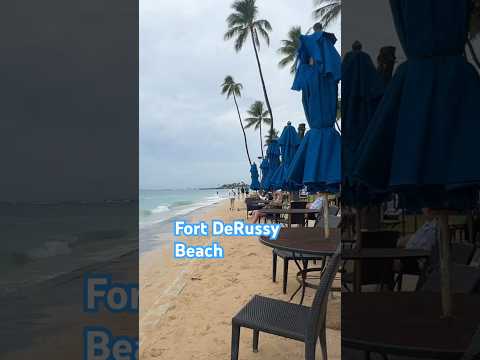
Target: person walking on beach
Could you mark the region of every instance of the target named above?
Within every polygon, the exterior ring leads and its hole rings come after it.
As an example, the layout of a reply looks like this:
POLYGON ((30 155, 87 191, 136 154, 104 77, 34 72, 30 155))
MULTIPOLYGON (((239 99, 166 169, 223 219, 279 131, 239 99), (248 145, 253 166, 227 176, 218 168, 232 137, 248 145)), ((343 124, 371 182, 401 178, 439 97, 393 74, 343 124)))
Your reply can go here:
POLYGON ((228 196, 230 200, 230 210, 231 212, 234 208, 235 202, 235 198, 236 194, 233 188, 228 191, 228 196))

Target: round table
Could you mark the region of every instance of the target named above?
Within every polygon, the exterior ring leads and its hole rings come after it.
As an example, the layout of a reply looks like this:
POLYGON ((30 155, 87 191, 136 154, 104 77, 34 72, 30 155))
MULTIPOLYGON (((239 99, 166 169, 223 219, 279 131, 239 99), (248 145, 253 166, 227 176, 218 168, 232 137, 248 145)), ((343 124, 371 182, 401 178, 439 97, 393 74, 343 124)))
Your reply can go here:
POLYGON ((282 228, 277 239, 273 240, 265 237, 260 237, 260 242, 265 245, 280 250, 287 251, 292 253, 292 257, 299 270, 297 273, 297 279, 300 284, 299 288, 294 292, 290 299, 291 301, 297 293, 302 290, 300 303, 303 303, 306 287, 317 288, 317 285, 307 282, 307 274, 314 272, 320 272, 320 276, 323 274, 324 266, 320 268, 308 268, 307 262, 301 260, 301 255, 312 255, 320 258, 330 256, 334 254, 340 242, 341 233, 336 229, 332 229, 329 239, 325 239, 324 231, 320 228, 282 228), (300 265, 299 261, 302 261, 303 266, 300 265))
POLYGON ((460 358, 469 345, 474 334, 480 323, 480 295, 473 295, 457 294, 453 296, 453 319, 442 319, 441 300, 440 293, 418 292, 382 293, 342 293, 342 346, 364 351, 415 357, 453 359, 460 358))

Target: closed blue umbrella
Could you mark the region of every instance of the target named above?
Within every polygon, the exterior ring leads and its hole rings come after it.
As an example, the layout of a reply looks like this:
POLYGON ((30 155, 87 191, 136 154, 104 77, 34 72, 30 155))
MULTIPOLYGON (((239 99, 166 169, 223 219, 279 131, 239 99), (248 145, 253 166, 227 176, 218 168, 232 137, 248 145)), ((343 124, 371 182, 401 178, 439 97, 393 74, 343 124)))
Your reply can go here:
POLYGON ((255 190, 259 190, 260 188, 259 175, 257 167, 255 163, 252 163, 250 170, 251 178, 251 180, 250 189, 255 190))
POLYGON ((270 181, 273 187, 288 191, 292 191, 300 189, 303 186, 288 180, 288 170, 291 163, 300 144, 300 139, 296 130, 289 121, 284 128, 278 142, 280 148, 282 161, 280 165, 273 175, 270 181))
POLYGON ((382 199, 360 184, 356 183, 352 177, 352 171, 354 167, 356 154, 359 145, 372 118, 383 93, 384 84, 369 55, 361 50, 360 42, 354 42, 352 51, 345 54, 342 65, 342 99, 341 103, 342 109, 342 204, 352 206, 360 206, 366 203, 374 202, 382 199))
POLYGON ((261 163, 260 165, 261 175, 262 175, 260 187, 263 190, 265 190, 264 184, 268 176, 268 159, 266 158, 264 158, 261 163))
POLYGON ((293 159, 288 172, 289 180, 306 185, 326 188, 331 185, 340 183, 341 177, 341 143, 340 136, 334 127, 336 118, 337 94, 337 85, 341 75, 341 59, 334 46, 336 39, 330 34, 320 31, 310 35, 302 35, 300 39, 300 46, 298 52, 298 65, 292 89, 302 91, 302 100, 305 113, 310 129, 302 140, 300 146, 293 159), (315 62, 310 65, 311 58, 315 62))
POLYGON ((262 179, 262 188, 265 190, 275 190, 272 181, 273 176, 280 164, 280 147, 277 140, 273 138, 267 148, 266 154, 266 158, 268 161, 267 175, 262 179))
MULTIPOLYGON (((408 195, 406 199, 412 199, 426 207, 445 209, 451 207, 452 191, 467 194, 472 188, 480 186, 480 168, 476 151, 480 129, 478 118, 478 101, 480 97, 480 78, 476 70, 467 60, 464 55, 469 20, 470 0, 425 0, 412 4, 410 0, 391 0, 390 3, 397 33, 408 60, 399 66, 378 108, 365 136, 360 145, 358 160, 354 174, 361 181, 372 187, 389 190, 408 195)), ((444 315, 451 315, 450 261, 448 235, 448 221, 446 212, 439 214, 442 239, 440 248, 442 279, 442 300, 444 315)), ((462 207, 473 205, 473 199, 466 196, 462 207)))
MULTIPOLYGON (((391 190, 408 195, 406 199, 415 199, 416 206, 443 208, 451 207, 449 191, 480 184, 480 168, 476 151, 480 129, 478 118, 478 100, 480 96, 480 79, 476 70, 467 60, 463 54, 467 37, 469 0, 426 0, 419 2, 414 9, 408 5, 408 0, 390 0, 391 6, 397 32, 408 60, 398 67, 380 104, 364 139, 359 148, 355 176, 361 181, 376 189, 391 190)), ((469 201, 468 197, 464 203, 457 205, 470 206, 469 201)))

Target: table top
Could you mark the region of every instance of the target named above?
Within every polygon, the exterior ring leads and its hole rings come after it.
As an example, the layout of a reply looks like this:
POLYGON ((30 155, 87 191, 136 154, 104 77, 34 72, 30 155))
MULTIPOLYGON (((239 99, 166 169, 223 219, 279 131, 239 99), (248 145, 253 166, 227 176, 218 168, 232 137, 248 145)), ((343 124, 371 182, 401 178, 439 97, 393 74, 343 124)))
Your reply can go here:
POLYGON ((389 293, 342 293, 342 344, 347 347, 393 354, 435 358, 439 357, 458 358, 467 349, 476 330, 480 323, 480 295, 455 294, 453 298, 453 319, 448 320, 441 317, 441 298, 439 293, 419 292, 389 293))
POLYGON ((330 237, 325 240, 324 229, 320 228, 282 228, 278 237, 275 241, 265 237, 260 237, 260 242, 267 246, 281 250, 304 254, 324 256, 333 254, 336 250, 340 240, 340 232, 330 229, 330 237))
POLYGON ((396 259, 419 258, 427 258, 430 256, 430 252, 426 250, 416 249, 394 248, 363 248, 361 249, 342 249, 342 259, 349 260, 374 259, 396 259))
POLYGON ((290 209, 292 208, 284 209, 267 209, 263 208, 265 209, 261 209, 258 211, 264 214, 314 214, 323 213, 324 209, 290 209))

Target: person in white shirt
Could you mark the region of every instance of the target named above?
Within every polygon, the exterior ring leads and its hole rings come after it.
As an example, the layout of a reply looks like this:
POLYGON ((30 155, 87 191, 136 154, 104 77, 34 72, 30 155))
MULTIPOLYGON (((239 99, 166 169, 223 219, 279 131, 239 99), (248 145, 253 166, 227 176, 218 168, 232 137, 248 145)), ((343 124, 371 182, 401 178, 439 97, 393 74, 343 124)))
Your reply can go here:
POLYGON ((422 212, 426 219, 425 223, 412 235, 409 237, 404 237, 399 239, 398 244, 397 242, 398 247, 403 247, 409 249, 419 249, 432 251, 437 244, 438 228, 437 222, 430 208, 423 208, 422 212))
POLYGON ((322 194, 317 194, 317 198, 311 203, 307 204, 307 208, 310 209, 322 209, 324 205, 324 201, 325 201, 323 196, 320 195, 322 194))
MULTIPOLYGON (((440 230, 435 217, 433 214, 431 209, 427 208, 422 208, 422 212, 426 219, 425 223, 412 235, 403 237, 398 240, 397 246, 401 248, 426 250, 431 252, 430 261, 429 259, 430 266, 436 267, 439 261, 438 254, 438 244, 439 232, 440 230)), ((425 265, 425 260, 422 259, 417 261, 421 268, 425 265)), ((399 266, 397 261, 395 267, 399 266)))
POLYGON ((235 192, 233 189, 230 189, 228 192, 228 196, 230 200, 230 211, 234 210, 235 202, 236 193, 235 192))

